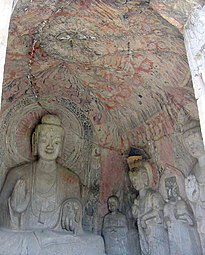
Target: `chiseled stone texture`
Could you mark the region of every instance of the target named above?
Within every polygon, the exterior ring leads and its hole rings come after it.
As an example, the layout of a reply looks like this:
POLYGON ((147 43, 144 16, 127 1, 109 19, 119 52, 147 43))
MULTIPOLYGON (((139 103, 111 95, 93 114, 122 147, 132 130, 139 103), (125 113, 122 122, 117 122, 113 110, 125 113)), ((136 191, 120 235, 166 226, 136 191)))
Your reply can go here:
POLYGON ((106 200, 110 195, 119 194, 121 200, 126 177, 124 160, 130 146, 140 146, 144 147, 156 165, 156 171, 162 171, 167 164, 172 165, 187 174, 193 159, 186 154, 180 139, 180 127, 187 118, 197 118, 197 114, 184 43, 182 34, 150 7, 149 1, 93 1, 47 1, 39 0, 33 1, 19 0, 12 16, 10 27, 3 90, 3 97, 0 128, 2 133, 0 157, 2 170, 1 175, 2 179, 5 174, 4 169, 10 159, 14 166, 18 158, 20 162, 28 159, 28 140, 34 126, 41 115, 47 111, 60 115, 63 119, 69 139, 66 143, 67 152, 63 154, 61 160, 63 164, 73 169, 77 169, 79 175, 89 187, 90 201, 86 201, 87 222, 94 222, 88 228, 96 231, 100 230, 102 218, 106 211, 106 200), (26 131, 26 139, 21 139, 26 131), (89 208, 95 208, 94 212, 89 208), (5 134, 14 134, 9 136, 5 134))
POLYGON ((182 32, 183 32, 183 28, 190 15, 195 8, 199 8, 200 7, 204 4, 204 0, 150 0, 150 6, 154 9, 165 19, 171 24, 175 26, 182 32))

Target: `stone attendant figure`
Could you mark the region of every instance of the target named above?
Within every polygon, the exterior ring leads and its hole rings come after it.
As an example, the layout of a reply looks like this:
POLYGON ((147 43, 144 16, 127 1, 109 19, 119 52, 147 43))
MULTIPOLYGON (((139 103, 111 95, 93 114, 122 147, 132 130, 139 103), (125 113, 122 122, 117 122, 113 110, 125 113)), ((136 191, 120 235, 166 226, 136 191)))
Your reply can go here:
POLYGON ((194 167, 190 172, 190 175, 186 178, 185 183, 185 190, 188 198, 192 207, 197 223, 197 228, 200 236, 203 254, 205 255, 205 152, 202 138, 199 125, 187 130, 183 135, 183 139, 185 147, 192 156, 198 160, 194 167))
POLYGON ((148 172, 147 163, 146 165, 143 161, 138 163, 139 164, 129 171, 129 175, 131 182, 133 186, 139 193, 139 198, 135 199, 134 204, 132 209, 133 215, 137 220, 140 238, 140 242, 142 253, 144 255, 156 255, 169 254, 168 239, 167 233, 164 228, 164 224, 163 211, 164 203, 163 199, 159 193, 155 191, 150 188, 151 184, 150 175, 148 172))
POLYGON ((103 248, 101 239, 95 238, 92 240, 88 238, 84 243, 88 242, 86 247, 81 243, 81 239, 73 236, 82 233, 82 213, 80 183, 78 176, 70 170, 57 163, 57 159, 61 152, 64 138, 64 131, 61 125, 60 119, 54 115, 45 115, 42 119, 41 123, 36 128, 32 138, 32 153, 38 157, 36 161, 15 167, 9 170, 2 189, 0 195, 0 254, 5 255, 37 255, 56 254, 75 255, 82 254, 82 249, 85 254, 92 254, 92 243, 95 242, 94 254, 103 254, 103 248), (88 246, 89 251, 85 252, 88 246), (76 247, 75 243, 79 243, 76 247))
POLYGON ((193 219, 193 215, 190 208, 188 206, 185 201, 180 198, 179 193, 179 188, 176 181, 176 176, 172 176, 165 179, 165 187, 167 192, 167 196, 168 200, 164 207, 164 211, 165 225, 168 232, 169 239, 170 255, 200 255, 202 254, 200 241, 198 233, 193 219))
POLYGON ((129 255, 128 246, 128 229, 126 216, 120 212, 119 211, 119 201, 118 197, 114 196, 110 196, 107 201, 109 213, 105 215, 104 219, 103 224, 102 234, 104 238, 106 251, 106 254, 111 255, 129 255))

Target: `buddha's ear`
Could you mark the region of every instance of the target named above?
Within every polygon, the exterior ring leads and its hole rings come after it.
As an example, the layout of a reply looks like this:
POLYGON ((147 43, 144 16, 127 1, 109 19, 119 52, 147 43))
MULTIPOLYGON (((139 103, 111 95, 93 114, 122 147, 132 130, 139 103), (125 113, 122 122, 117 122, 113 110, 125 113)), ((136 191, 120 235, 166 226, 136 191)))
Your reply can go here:
POLYGON ((62 128, 63 131, 61 135, 61 145, 60 150, 58 156, 59 157, 61 157, 63 153, 64 143, 64 129, 62 128))
POLYGON ((61 147, 59 152, 58 157, 61 157, 62 155, 63 148, 64 140, 62 139, 61 143, 61 147))
POLYGON ((32 154, 33 156, 37 156, 38 151, 37 150, 37 142, 38 136, 36 132, 33 132, 32 137, 32 154))
POLYGON ((141 176, 142 180, 144 183, 147 188, 149 185, 149 178, 147 173, 145 172, 143 172, 141 176))
POLYGON ((58 155, 58 157, 60 157, 62 156, 62 144, 59 152, 58 155))

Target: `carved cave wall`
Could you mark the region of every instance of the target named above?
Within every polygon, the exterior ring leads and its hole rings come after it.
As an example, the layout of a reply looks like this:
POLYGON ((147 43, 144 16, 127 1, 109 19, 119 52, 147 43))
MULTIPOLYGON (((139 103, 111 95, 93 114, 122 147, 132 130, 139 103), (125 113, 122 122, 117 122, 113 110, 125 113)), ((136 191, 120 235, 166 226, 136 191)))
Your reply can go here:
POLYGON ((42 115, 47 112, 58 114, 62 119, 67 139, 64 145, 65 150, 61 158, 62 163, 74 170, 80 175, 82 183, 88 187, 84 225, 90 231, 96 231, 100 229, 102 217, 107 211, 106 201, 109 196, 115 194, 120 197, 122 210, 130 217, 130 201, 133 195, 125 195, 132 189, 128 180, 126 159, 130 146, 144 149, 148 154, 156 170, 156 181, 167 167, 175 167, 186 176, 195 161, 185 152, 181 139, 184 124, 191 119, 197 119, 198 117, 182 35, 178 30, 167 22, 154 11, 147 3, 143 4, 130 0, 126 5, 120 1, 60 1, 52 2, 39 0, 31 3, 27 1, 19 1, 11 20, 5 70, 1 119, 1 132, 3 136, 0 153, 1 161, 1 175, 3 180, 7 168, 31 159, 31 155, 29 151, 29 139, 32 131, 42 115))

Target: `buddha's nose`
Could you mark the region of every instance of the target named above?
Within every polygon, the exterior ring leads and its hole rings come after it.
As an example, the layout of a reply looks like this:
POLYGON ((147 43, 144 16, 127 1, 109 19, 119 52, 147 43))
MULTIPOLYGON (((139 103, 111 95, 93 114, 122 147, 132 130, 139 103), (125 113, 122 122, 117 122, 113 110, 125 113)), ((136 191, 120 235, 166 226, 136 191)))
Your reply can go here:
POLYGON ((54 149, 53 144, 51 140, 49 140, 49 143, 48 143, 46 148, 49 149, 53 149, 53 147, 54 149))

